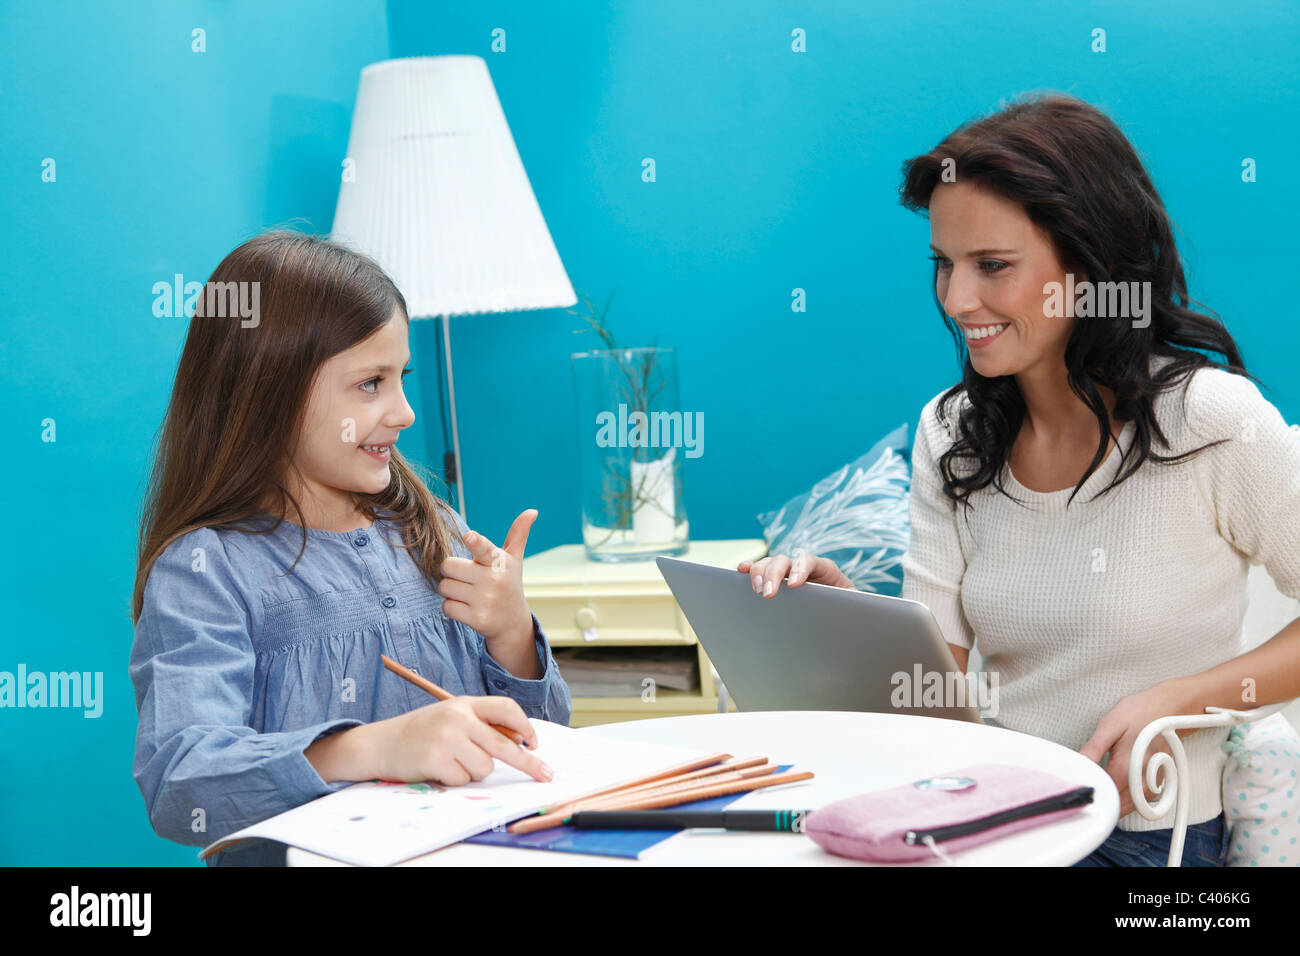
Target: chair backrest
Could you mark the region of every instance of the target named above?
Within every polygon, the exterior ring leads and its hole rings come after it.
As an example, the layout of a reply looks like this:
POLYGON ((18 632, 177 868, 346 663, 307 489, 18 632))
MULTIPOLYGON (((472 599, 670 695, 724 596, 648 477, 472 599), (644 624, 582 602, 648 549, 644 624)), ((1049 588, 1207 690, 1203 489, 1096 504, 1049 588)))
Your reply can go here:
POLYGON ((1300 865, 1300 809, 1300 736, 1281 713, 1274 714, 1233 728, 1227 744, 1229 754, 1224 770, 1222 799, 1229 827, 1228 866, 1275 866, 1294 867, 1300 865))
MULTIPOLYGON (((1243 624, 1243 630, 1248 651, 1270 640, 1279 631, 1300 616, 1300 601, 1280 592, 1264 565, 1253 565, 1249 570, 1247 581, 1247 591, 1248 605, 1243 624)), ((1293 727, 1300 727, 1300 699, 1282 711, 1293 727)))
MULTIPOLYGON (((1300 699, 1280 713, 1234 729, 1229 741, 1230 754, 1223 773, 1223 801, 1230 832, 1228 864, 1232 866, 1293 866, 1300 862, 1300 845, 1290 843, 1300 832, 1300 820, 1295 819, 1299 801, 1289 800, 1290 808, 1280 804, 1288 790, 1276 788, 1278 779, 1296 782, 1295 771, 1300 765, 1300 740, 1295 729, 1300 723, 1300 699), (1270 787, 1278 792, 1276 800, 1271 798, 1270 787)), ((1250 566, 1247 579, 1248 606, 1242 627, 1248 651, 1263 644, 1300 615, 1300 601, 1283 594, 1262 564, 1250 566)))
POLYGON ((1249 649, 1265 642, 1288 623, 1300 615, 1300 601, 1281 593, 1263 564, 1250 566, 1247 578, 1247 589, 1248 605, 1243 626, 1249 649))

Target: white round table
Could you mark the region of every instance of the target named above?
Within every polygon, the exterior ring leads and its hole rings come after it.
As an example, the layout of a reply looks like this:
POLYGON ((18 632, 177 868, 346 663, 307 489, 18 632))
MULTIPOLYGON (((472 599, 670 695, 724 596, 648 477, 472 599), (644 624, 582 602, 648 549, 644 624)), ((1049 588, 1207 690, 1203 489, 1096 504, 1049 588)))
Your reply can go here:
MULTIPOLYGON (((1068 866, 1088 855, 1106 839, 1118 820, 1119 796, 1106 771, 1080 754, 1041 738, 984 725, 937 718, 878 713, 798 711, 698 715, 631 721, 584 728, 582 732, 620 739, 661 743, 730 753, 739 758, 759 756, 817 774, 813 780, 744 794, 729 807, 736 809, 815 809, 837 799, 985 763, 1009 763, 1032 767, 1094 789, 1094 802, 1075 815, 1013 834, 954 855, 958 865, 1068 866)), ((832 855, 799 834, 687 829, 667 838, 632 860, 582 854, 459 843, 408 861, 402 866, 779 865, 871 865, 832 855)), ((291 847, 286 858, 290 866, 347 865, 291 847)), ((945 865, 937 858, 918 863, 889 865, 945 865)))

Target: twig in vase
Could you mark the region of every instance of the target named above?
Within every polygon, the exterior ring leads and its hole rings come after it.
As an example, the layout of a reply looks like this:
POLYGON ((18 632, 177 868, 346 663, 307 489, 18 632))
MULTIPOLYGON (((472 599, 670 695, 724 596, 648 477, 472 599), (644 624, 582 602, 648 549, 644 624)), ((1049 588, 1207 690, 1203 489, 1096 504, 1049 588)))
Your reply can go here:
MULTIPOLYGON (((667 385, 661 373, 654 382, 658 368, 656 357, 657 337, 646 350, 620 349, 608 321, 608 312, 618 288, 611 292, 604 309, 598 311, 593 300, 582 292, 578 293, 587 310, 586 315, 571 309, 565 311, 582 318, 612 354, 624 381, 619 395, 624 404, 642 415, 644 421, 649 422, 651 403, 667 385)), ((603 478, 601 496, 605 514, 613 517, 613 526, 600 544, 604 544, 618 530, 630 530, 637 505, 650 505, 672 520, 677 515, 667 512, 657 498, 649 497, 644 491, 649 472, 644 472, 636 487, 632 487, 630 464, 625 468, 619 458, 607 457, 603 462, 606 473, 603 478)), ((632 461, 649 462, 656 459, 648 443, 633 445, 632 461)), ((679 490, 674 476, 675 501, 679 490)), ((581 334, 589 329, 575 329, 574 334, 581 334)))

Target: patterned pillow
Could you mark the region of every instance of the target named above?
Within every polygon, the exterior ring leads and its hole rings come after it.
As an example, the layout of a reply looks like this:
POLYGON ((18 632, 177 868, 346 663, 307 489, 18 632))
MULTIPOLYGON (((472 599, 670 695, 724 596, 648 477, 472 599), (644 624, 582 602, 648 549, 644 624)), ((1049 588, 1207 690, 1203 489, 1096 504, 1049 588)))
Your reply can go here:
POLYGON ((1300 736, 1280 712, 1263 719, 1234 727, 1223 746, 1229 753, 1223 779, 1223 803, 1231 831, 1227 866, 1300 866, 1300 800, 1295 799, 1300 787, 1300 736))
POLYGON ((758 515, 770 553, 794 556, 803 552, 831 558, 858 589, 898 597, 902 586, 902 557, 909 544, 910 441, 906 422, 875 444, 868 452, 819 481, 810 490, 795 497, 778 510, 758 515))

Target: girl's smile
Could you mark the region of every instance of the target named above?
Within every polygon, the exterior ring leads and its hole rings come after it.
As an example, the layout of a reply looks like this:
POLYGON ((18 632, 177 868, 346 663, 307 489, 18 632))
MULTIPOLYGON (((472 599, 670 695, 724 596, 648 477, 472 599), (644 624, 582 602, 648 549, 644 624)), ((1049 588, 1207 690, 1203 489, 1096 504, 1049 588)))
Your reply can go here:
POLYGON ((395 444, 395 440, 383 444, 371 445, 360 445, 358 449, 380 462, 386 463, 390 460, 391 454, 391 448, 395 444))

